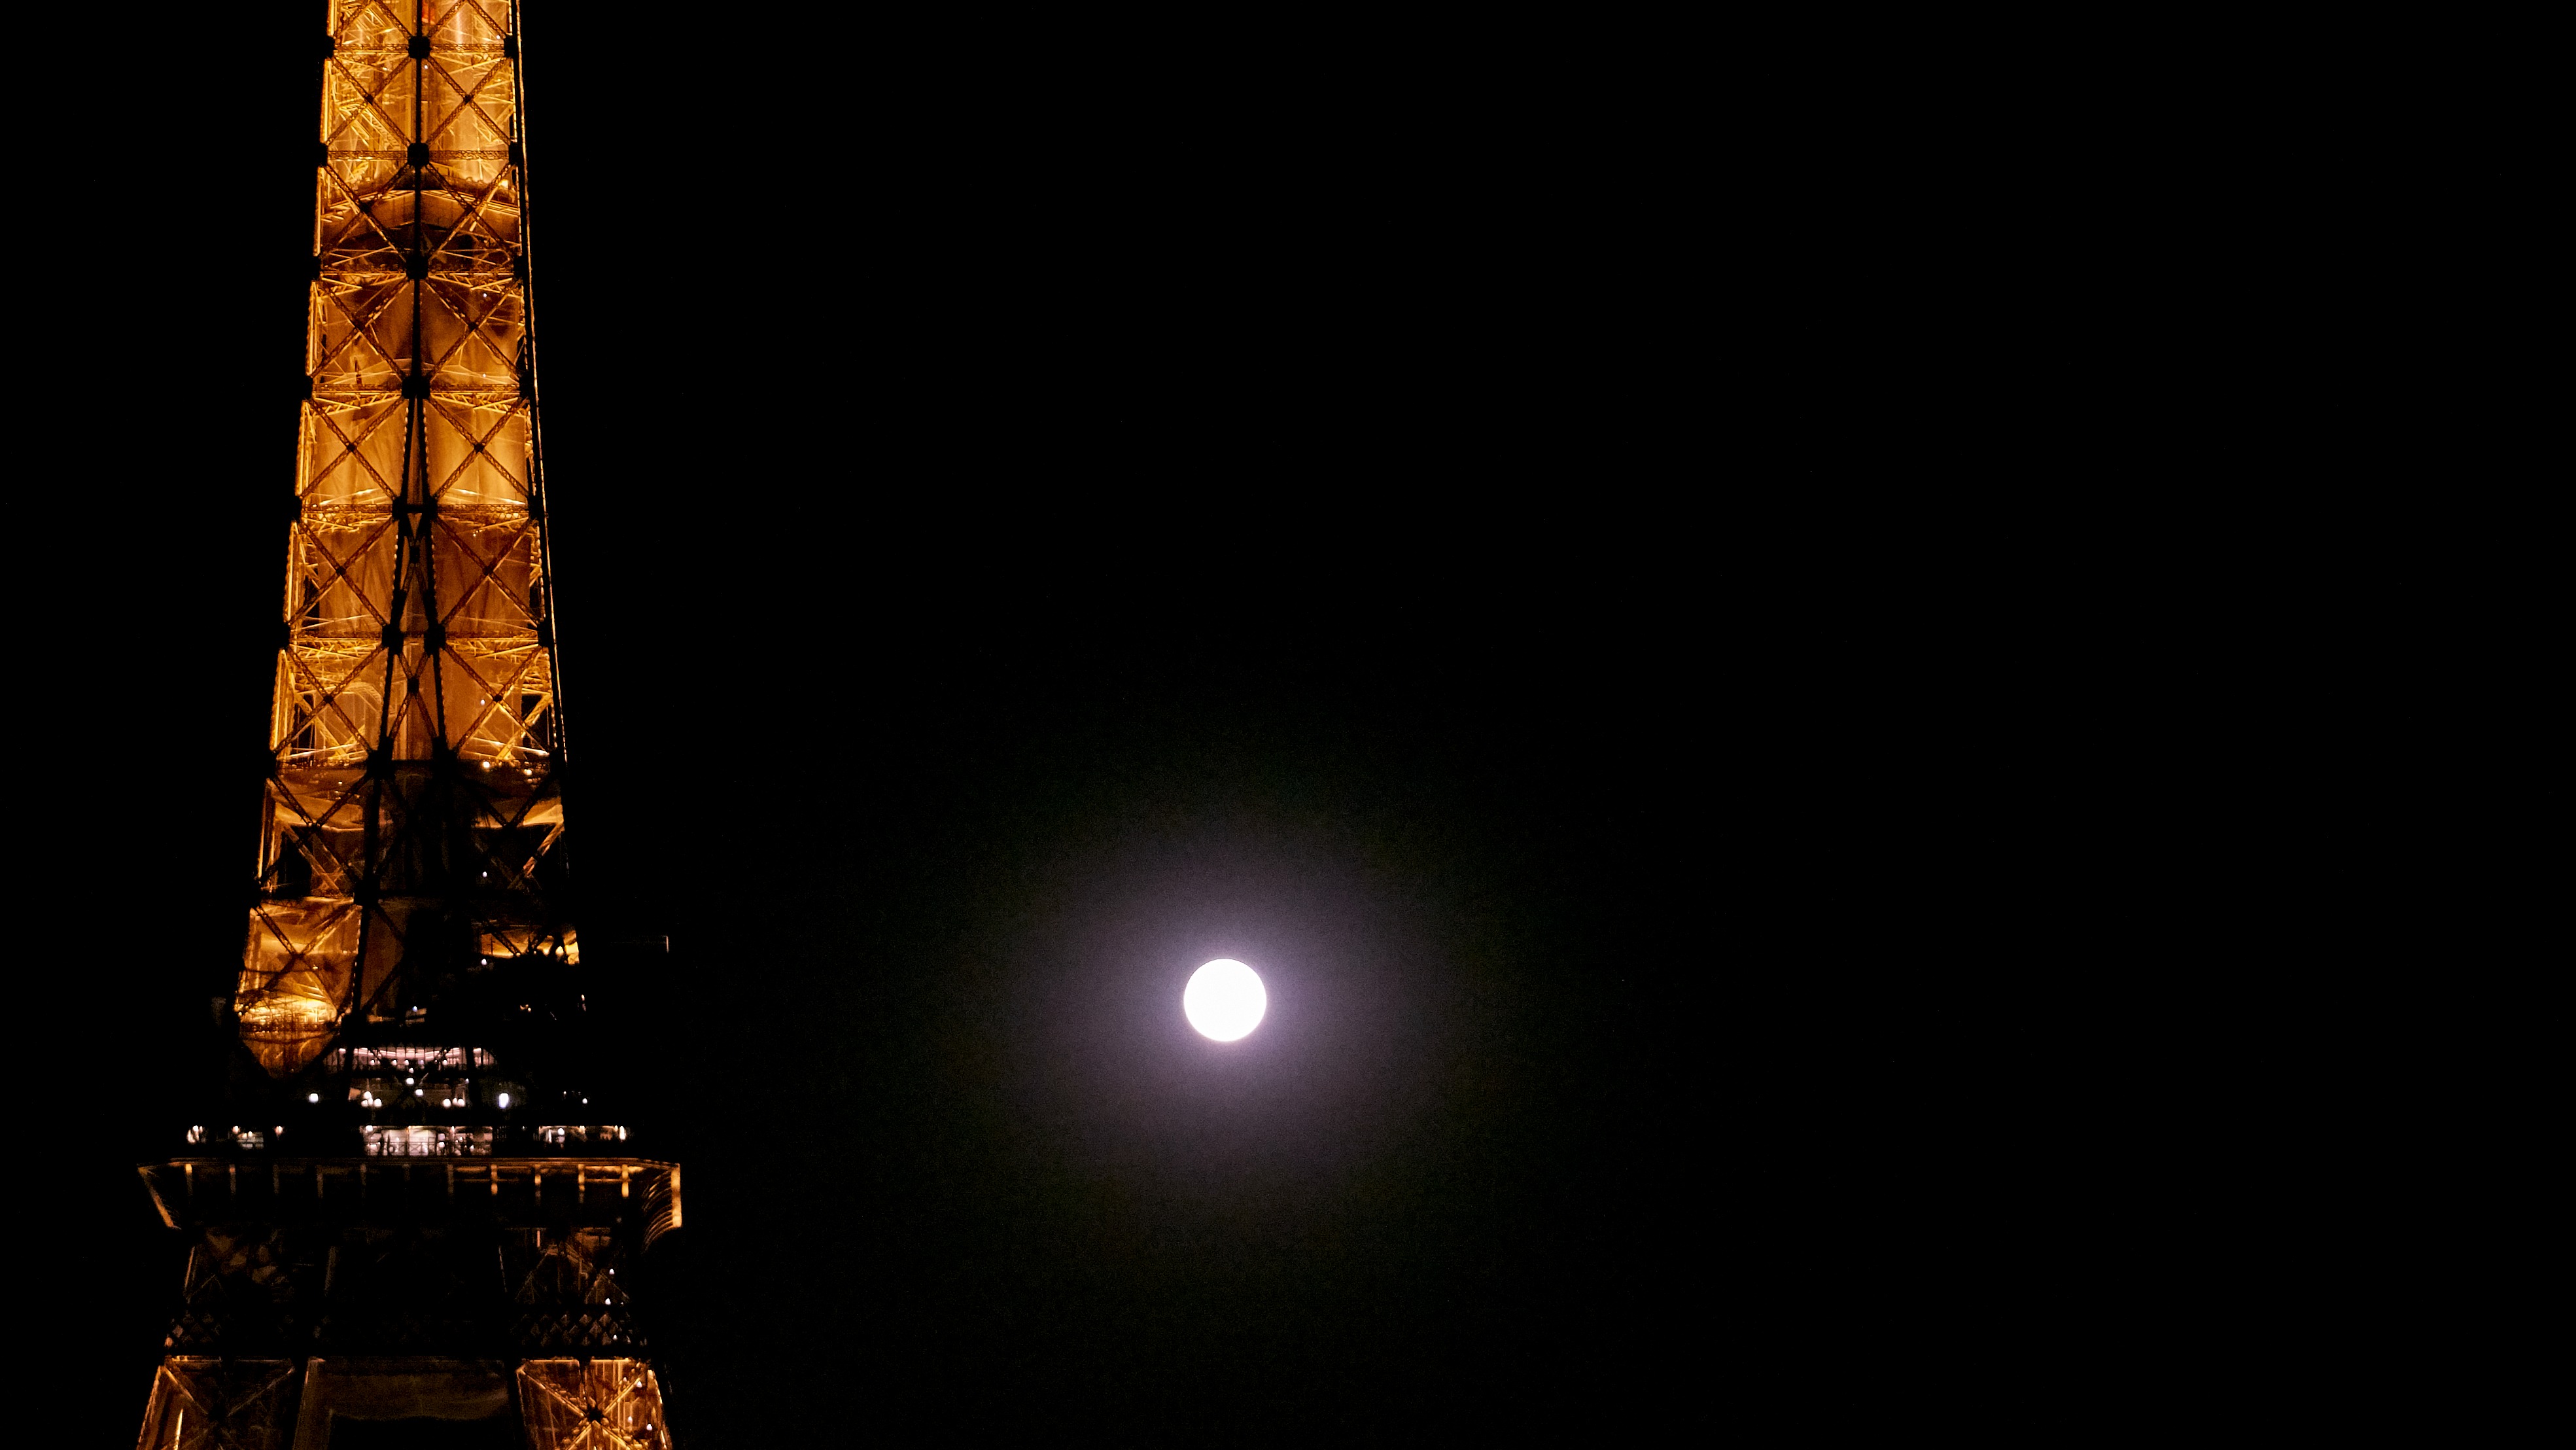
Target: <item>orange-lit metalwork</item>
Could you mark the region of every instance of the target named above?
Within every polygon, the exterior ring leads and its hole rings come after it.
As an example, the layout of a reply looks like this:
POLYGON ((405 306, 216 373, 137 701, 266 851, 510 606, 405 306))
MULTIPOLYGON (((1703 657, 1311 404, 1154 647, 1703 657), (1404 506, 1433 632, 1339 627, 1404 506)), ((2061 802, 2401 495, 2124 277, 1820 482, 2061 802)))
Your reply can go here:
POLYGON ((515 16, 507 7, 448 2, 335 4, 325 67, 301 432, 287 552, 260 874, 236 1008, 244 1040, 273 1075, 307 1066, 350 1019, 393 1020, 429 994, 469 941, 477 958, 561 955, 576 948, 548 893, 547 868, 564 835, 558 776, 563 714, 554 656, 527 265, 527 204, 515 16))
POLYGON ((326 0, 306 356, 253 904, 227 1025, 239 1044, 223 1122, 186 1125, 183 1155, 141 1167, 157 1211, 192 1249, 138 1443, 142 1450, 243 1446, 327 1450, 337 1421, 446 1421, 545 1450, 668 1447, 663 1386, 632 1299, 633 1269, 681 1220, 679 1167, 649 1156, 579 1049, 592 983, 572 921, 563 787, 566 745, 537 405, 521 6, 505 0, 326 0))

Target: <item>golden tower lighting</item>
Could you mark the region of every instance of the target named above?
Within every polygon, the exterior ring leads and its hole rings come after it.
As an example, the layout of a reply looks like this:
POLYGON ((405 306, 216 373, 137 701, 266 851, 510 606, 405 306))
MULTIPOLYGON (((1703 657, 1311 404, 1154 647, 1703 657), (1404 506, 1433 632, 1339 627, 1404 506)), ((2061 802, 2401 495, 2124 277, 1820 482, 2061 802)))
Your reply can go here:
POLYGON ((661 1385, 631 1287, 646 1250, 681 1222, 679 1167, 639 1154, 641 1135, 589 1073, 585 1031, 600 953, 586 967, 572 914, 564 777, 568 743, 549 554, 532 299, 523 7, 503 0, 327 0, 302 406, 252 903, 230 1019, 241 1048, 224 1122, 187 1125, 183 1152, 141 1170, 165 1223, 187 1235, 191 1253, 138 1441, 143 1450, 238 1446, 328 1450, 344 1422, 429 1421, 546 1450, 668 1446, 661 1385))

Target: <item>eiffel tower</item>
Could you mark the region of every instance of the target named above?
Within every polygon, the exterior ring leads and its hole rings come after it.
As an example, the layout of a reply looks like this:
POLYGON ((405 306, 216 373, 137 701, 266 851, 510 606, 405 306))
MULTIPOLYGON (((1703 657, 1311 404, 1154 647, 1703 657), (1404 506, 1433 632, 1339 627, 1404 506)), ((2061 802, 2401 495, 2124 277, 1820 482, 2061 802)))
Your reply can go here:
POLYGON ((522 7, 507 0, 324 0, 305 374, 293 492, 280 500, 287 553, 252 897, 237 990, 218 1010, 238 1043, 223 1121, 172 1126, 173 1156, 140 1167, 156 1208, 191 1250, 141 1428, 141 1450, 347 1450, 353 1446, 505 1445, 555 1450, 669 1447, 662 1388, 634 1295, 647 1250, 681 1223, 681 1169, 651 1157, 585 1056, 592 976, 570 910, 566 727, 537 402, 522 7))

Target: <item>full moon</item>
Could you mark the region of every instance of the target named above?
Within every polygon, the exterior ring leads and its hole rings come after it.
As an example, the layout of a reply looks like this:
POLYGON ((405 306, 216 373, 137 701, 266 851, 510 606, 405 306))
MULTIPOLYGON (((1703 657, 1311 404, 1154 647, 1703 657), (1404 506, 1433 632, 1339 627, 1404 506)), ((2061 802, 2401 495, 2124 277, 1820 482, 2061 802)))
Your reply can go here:
POLYGON ((1183 1000, 1184 1013, 1196 1031, 1215 1041, 1228 1042, 1243 1038, 1257 1026, 1266 1012, 1266 993, 1260 977, 1245 964, 1228 958, 1207 962, 1194 973, 1185 990, 1183 1000))

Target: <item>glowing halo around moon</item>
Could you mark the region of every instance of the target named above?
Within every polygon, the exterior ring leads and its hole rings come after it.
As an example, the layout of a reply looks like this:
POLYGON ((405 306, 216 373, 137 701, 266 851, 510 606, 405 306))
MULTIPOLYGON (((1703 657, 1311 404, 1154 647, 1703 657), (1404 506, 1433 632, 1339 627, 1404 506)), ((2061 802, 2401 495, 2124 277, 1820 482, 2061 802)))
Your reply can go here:
POLYGON ((1192 975, 1183 995, 1183 1009, 1193 1028, 1214 1041, 1231 1042, 1250 1034, 1266 1013, 1266 992, 1260 977, 1244 963, 1229 959, 1216 959, 1205 964, 1192 975))

